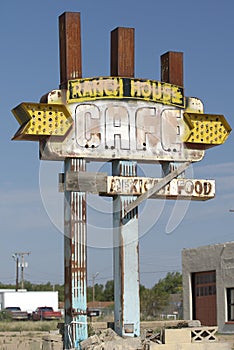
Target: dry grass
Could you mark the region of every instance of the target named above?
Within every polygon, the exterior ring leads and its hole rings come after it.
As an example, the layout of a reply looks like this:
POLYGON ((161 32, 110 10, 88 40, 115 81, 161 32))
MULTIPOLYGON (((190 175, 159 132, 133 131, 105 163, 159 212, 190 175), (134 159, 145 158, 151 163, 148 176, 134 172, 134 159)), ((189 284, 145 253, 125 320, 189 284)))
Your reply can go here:
POLYGON ((13 321, 5 322, 7 321, 4 321, 0 322, 0 332, 10 332, 14 331, 18 332, 25 331, 52 331, 57 330, 58 321, 35 321, 37 322, 31 321, 13 321))

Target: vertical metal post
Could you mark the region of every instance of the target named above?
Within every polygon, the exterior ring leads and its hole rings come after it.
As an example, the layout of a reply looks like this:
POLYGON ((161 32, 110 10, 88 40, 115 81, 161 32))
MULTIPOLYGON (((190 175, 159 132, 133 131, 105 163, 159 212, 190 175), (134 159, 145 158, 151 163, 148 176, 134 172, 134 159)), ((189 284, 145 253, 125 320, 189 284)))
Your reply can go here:
POLYGON ((19 259, 17 255, 16 257, 16 291, 18 291, 19 285, 19 259))
MULTIPOLYGON (((113 202, 113 227, 114 259, 114 285, 115 307, 115 331, 122 336, 140 336, 140 311, 139 288, 139 254, 138 231, 138 209, 137 207, 123 218, 124 207, 137 198, 133 196, 115 196, 113 202)), ((136 162, 126 161, 112 161, 112 170, 113 176, 136 176, 136 162)))
MULTIPOLYGON (((64 209, 64 256, 65 290, 65 311, 64 342, 63 349, 80 349, 80 342, 88 337, 87 326, 87 304, 86 287, 87 283, 86 260, 87 251, 86 244, 86 200, 85 193, 81 192, 70 192, 65 189, 64 198, 65 198, 64 209)), ((66 88, 67 80, 82 77, 81 51, 80 13, 65 13, 59 17, 60 67, 60 88, 66 88)), ((64 164, 65 182, 66 184, 66 171, 86 171, 86 161, 83 159, 70 159, 66 158, 64 164)))
MULTIPOLYGON (((85 193, 81 192, 75 192, 65 191, 64 216, 64 244, 65 266, 65 316, 64 339, 64 349, 80 349, 80 341, 88 338, 87 329, 87 318, 86 311, 87 307, 86 296, 86 221, 86 202, 85 193)), ((64 172, 66 182, 66 171, 86 171, 86 162, 82 159, 66 159, 64 172)))
MULTIPOLYGON (((125 217, 123 219, 123 207, 134 200, 135 196, 116 196, 113 201, 113 237, 114 249, 113 253, 114 257, 114 287, 115 309, 115 331, 122 336, 140 336, 140 311, 139 288, 139 262, 138 239, 138 208, 136 208, 125 217)), ((111 34, 111 76, 134 77, 134 28, 116 28, 111 34)), ((119 160, 121 161, 112 161, 112 174, 117 176, 136 176, 137 170, 137 162, 119 160)))
POLYGON ((21 265, 20 263, 21 271, 21 288, 23 291, 24 287, 24 263, 25 265, 24 258, 24 254, 22 254, 21 257, 21 265))

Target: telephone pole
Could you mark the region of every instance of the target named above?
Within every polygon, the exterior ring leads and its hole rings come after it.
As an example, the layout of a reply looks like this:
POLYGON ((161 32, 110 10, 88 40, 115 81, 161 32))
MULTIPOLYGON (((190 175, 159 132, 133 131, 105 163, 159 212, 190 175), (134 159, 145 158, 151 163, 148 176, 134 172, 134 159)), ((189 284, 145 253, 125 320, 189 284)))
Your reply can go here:
POLYGON ((21 271, 21 289, 24 289, 24 268, 28 267, 28 263, 24 261, 26 260, 24 259, 25 255, 30 255, 30 252, 17 252, 12 255, 16 263, 16 291, 18 291, 19 283, 19 272, 18 268, 20 267, 21 271))
MULTIPOLYGON (((98 276, 99 272, 97 272, 97 273, 92 275, 92 300, 94 304, 95 298, 95 278, 98 276)), ((94 305, 93 306, 94 308, 94 305)))

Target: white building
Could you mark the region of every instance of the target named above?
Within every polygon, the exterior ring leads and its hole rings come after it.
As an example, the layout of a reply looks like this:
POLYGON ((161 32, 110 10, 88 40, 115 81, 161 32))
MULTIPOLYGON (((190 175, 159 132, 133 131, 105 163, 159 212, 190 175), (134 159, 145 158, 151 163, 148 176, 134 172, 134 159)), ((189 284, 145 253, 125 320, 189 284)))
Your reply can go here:
POLYGON ((58 310, 58 291, 33 291, 19 290, 17 291, 8 289, 0 290, 0 310, 2 310, 6 307, 20 307, 22 311, 27 311, 28 313, 32 313, 38 307, 44 306, 48 306, 53 307, 54 311, 58 310))
POLYGON ((227 242, 227 243, 205 246, 194 249, 183 249, 182 254, 183 291, 183 317, 188 320, 193 319, 201 320, 202 325, 207 326, 213 326, 217 325, 219 333, 234 333, 234 242, 227 242))

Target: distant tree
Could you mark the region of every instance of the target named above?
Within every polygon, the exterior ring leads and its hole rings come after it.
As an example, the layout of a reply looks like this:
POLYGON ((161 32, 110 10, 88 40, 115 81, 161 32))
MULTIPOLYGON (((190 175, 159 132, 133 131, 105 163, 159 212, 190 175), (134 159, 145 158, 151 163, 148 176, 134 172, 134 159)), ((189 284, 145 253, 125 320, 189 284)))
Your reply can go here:
POLYGON ((172 273, 168 273, 164 279, 160 279, 150 290, 141 285, 140 286, 140 295, 141 315, 143 319, 154 318, 158 316, 159 314, 169 302, 170 294, 174 294, 177 293, 182 292, 182 275, 178 272, 174 272, 172 273))
POLYGON ((114 281, 112 280, 110 280, 106 282, 104 292, 104 300, 107 301, 114 301, 114 281))
POLYGON ((95 301, 105 301, 104 298, 104 286, 101 284, 96 283, 94 286, 95 294, 95 301))
MULTIPOLYGON (((104 301, 104 286, 101 284, 96 283, 94 286, 94 297, 95 301, 104 301)), ((89 302, 93 301, 93 288, 92 286, 88 286, 87 289, 87 301, 89 302)))
MULTIPOLYGON (((112 280, 108 280, 105 285, 96 283, 94 286, 94 291, 95 301, 113 301, 114 299, 114 281, 112 280)), ((87 298, 88 302, 92 301, 93 299, 93 288, 92 286, 88 286, 87 289, 87 298)))
POLYGON ((140 300, 141 314, 143 319, 151 318, 155 318, 159 313, 167 304, 169 300, 169 294, 165 292, 161 285, 155 284, 154 288, 149 289, 141 287, 140 290, 140 300))
POLYGON ((15 289, 15 285, 9 284, 4 284, 0 282, 0 289, 15 289))
POLYGON ((182 291, 182 274, 179 272, 168 272, 165 278, 159 280, 158 285, 162 285, 161 286, 165 291, 166 292, 170 294, 174 294, 178 293, 182 291))
MULTIPOLYGON (((182 292, 182 275, 178 272, 174 272, 172 273, 168 272, 165 278, 159 280, 157 284, 155 284, 153 288, 149 289, 142 285, 140 285, 140 292, 141 312, 144 317, 155 317, 164 307, 168 302, 169 295, 177 293, 182 292)), ((58 291, 59 301, 64 301, 64 285, 57 284, 53 285, 49 281, 44 284, 34 284, 29 281, 24 281, 24 287, 29 291, 58 291)), ((106 282, 105 287, 101 284, 95 284, 94 288, 96 301, 114 301, 114 280, 110 280, 106 282)), ((88 302, 93 300, 93 287, 88 285, 87 290, 87 298, 88 302)), ((10 284, 4 284, 0 282, 0 289, 15 289, 17 286, 10 284)))
POLYGON ((92 301, 92 288, 93 287, 89 286, 87 288, 87 301, 90 302, 92 301))
POLYGON ((58 294, 59 300, 60 302, 64 302, 64 285, 55 284, 54 288, 57 292, 58 290, 58 294))

